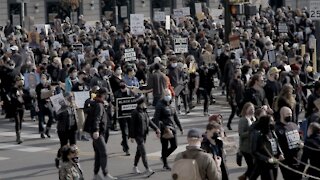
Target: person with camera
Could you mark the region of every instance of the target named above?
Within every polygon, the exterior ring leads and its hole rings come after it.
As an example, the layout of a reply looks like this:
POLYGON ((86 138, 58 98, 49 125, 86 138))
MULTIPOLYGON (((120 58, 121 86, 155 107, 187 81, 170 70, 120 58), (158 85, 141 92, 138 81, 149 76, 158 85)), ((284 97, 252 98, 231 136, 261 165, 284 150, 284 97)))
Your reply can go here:
POLYGON ((106 145, 109 135, 109 129, 111 125, 110 119, 108 117, 105 105, 107 104, 106 102, 107 90, 104 88, 100 88, 97 92, 95 99, 90 104, 91 109, 88 113, 88 115, 84 125, 84 131, 90 133, 93 140, 93 147, 95 154, 94 167, 94 171, 95 179, 97 179, 98 173, 101 167, 104 177, 107 179, 113 180, 117 178, 109 174, 107 167, 107 157, 108 159, 106 145))
POLYGON ((149 131, 149 127, 150 127, 155 131, 156 131, 157 136, 160 137, 160 131, 158 127, 150 120, 148 115, 147 113, 147 109, 146 100, 144 95, 139 95, 136 99, 137 107, 136 109, 132 111, 131 118, 129 137, 131 138, 131 142, 136 142, 137 144, 137 149, 134 161, 133 173, 137 174, 141 173, 138 168, 137 166, 141 156, 145 169, 146 167, 146 172, 147 176, 151 176, 154 172, 149 166, 148 164, 145 147, 146 137, 147 136, 149 131))
POLYGON ((171 104, 172 102, 172 96, 169 90, 167 88, 164 92, 164 96, 163 97, 157 104, 155 110, 154 119, 155 117, 155 124, 159 127, 160 127, 161 132, 161 136, 160 141, 161 139, 162 150, 161 155, 162 155, 161 159, 163 162, 163 169, 166 170, 171 170, 170 166, 168 165, 167 158, 170 154, 174 152, 177 147, 176 129, 176 125, 177 125, 181 132, 181 134, 183 134, 183 130, 179 119, 178 118, 176 110, 171 104), (170 142, 170 148, 168 147, 170 142))

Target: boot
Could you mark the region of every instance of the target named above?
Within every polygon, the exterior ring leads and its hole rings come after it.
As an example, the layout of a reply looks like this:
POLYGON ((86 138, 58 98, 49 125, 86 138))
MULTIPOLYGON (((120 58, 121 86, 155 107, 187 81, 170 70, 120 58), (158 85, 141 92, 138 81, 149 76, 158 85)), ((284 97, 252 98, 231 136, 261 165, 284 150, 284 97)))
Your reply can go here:
POLYGON ((49 133, 50 129, 48 127, 45 132, 45 135, 49 138, 51 138, 50 131, 49 133))
POLYGON ((17 133, 16 131, 16 142, 19 144, 23 143, 22 142, 21 138, 21 134, 19 130, 17 133))

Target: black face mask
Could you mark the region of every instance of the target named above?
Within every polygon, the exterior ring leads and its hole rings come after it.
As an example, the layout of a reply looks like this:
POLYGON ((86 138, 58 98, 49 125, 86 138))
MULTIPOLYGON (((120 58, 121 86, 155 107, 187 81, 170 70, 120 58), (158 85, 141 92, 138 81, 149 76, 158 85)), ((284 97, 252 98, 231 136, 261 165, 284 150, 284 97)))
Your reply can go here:
POLYGON ((79 157, 74 157, 70 160, 72 160, 72 162, 77 163, 79 163, 79 157))
POLYGON ((211 138, 215 140, 216 139, 220 136, 219 135, 218 133, 213 133, 213 136, 211 138))
POLYGON ((83 81, 85 82, 89 79, 86 77, 82 78, 83 81))
POLYGON ((286 117, 285 116, 284 121, 288 123, 288 122, 292 122, 292 116, 287 116, 289 117, 286 117))

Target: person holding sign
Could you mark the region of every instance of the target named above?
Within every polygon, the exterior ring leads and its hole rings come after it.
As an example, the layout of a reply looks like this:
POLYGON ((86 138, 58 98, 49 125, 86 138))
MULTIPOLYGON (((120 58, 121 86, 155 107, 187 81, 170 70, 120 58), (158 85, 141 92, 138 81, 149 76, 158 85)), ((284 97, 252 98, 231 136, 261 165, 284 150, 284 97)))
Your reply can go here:
MULTIPOLYGON (((78 74, 78 81, 73 85, 71 90, 76 93, 77 92, 83 92, 87 91, 89 95, 89 87, 85 84, 87 80, 87 76, 86 72, 82 71, 81 70, 78 74)), ((85 119, 84 113, 83 109, 84 103, 83 103, 82 107, 77 107, 77 111, 78 121, 78 127, 77 138, 78 140, 89 141, 89 140, 82 131, 83 123, 85 119)), ((78 100, 76 99, 75 99, 76 101, 78 100)), ((76 95, 75 98, 77 97, 76 95)))
MULTIPOLYGON (((123 148, 123 150, 126 154, 126 156, 130 156, 128 142, 128 130, 130 127, 130 118, 121 118, 119 117, 118 119, 122 136, 122 140, 121 144, 123 148)), ((126 85, 125 82, 121 80, 120 85, 120 90, 119 90, 114 93, 115 101, 116 102, 118 98, 132 97, 134 95, 126 85)), ((116 103, 115 105, 115 111, 118 111, 119 109, 119 108, 116 103)), ((114 118, 116 118, 115 116, 114 118)))
POLYGON ((56 118, 57 122, 57 132, 60 142, 60 147, 57 154, 57 158, 55 160, 55 164, 57 168, 59 168, 59 164, 61 157, 61 148, 69 143, 69 145, 76 145, 76 140, 77 122, 77 118, 75 112, 74 105, 72 101, 72 94, 70 93, 65 93, 64 96, 67 101, 66 103, 64 99, 63 99, 59 101, 59 103, 61 107, 57 114, 56 118))

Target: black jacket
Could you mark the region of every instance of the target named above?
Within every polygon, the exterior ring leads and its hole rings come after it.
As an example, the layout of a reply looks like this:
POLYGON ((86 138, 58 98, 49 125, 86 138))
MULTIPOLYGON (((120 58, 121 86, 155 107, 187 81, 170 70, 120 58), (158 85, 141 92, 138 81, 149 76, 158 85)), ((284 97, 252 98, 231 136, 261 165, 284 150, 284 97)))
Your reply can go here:
POLYGON ((148 114, 147 114, 146 110, 139 107, 136 108, 136 109, 132 111, 131 118, 129 133, 129 136, 130 138, 143 137, 145 138, 149 131, 149 126, 154 130, 156 131, 158 128, 149 118, 148 114))
POLYGON ((155 122, 158 128, 159 126, 162 133, 165 128, 166 127, 171 127, 174 131, 175 129, 175 123, 182 132, 182 127, 177 115, 176 110, 169 105, 163 100, 162 100, 158 102, 155 108, 155 112, 154 116, 155 122))
POLYGON ((203 135, 203 140, 201 144, 201 149, 205 150, 208 153, 213 155, 213 157, 216 156, 218 156, 222 158, 221 164, 220 166, 222 174, 222 180, 227 180, 229 179, 228 175, 229 177, 228 169, 226 165, 226 157, 223 148, 223 141, 219 138, 218 137, 215 141, 216 143, 215 145, 211 143, 205 135, 203 135))
POLYGON ((293 164, 298 163, 293 159, 298 157, 298 153, 300 149, 299 146, 300 140, 300 136, 299 139, 295 139, 294 137, 298 137, 299 135, 299 131, 298 127, 295 123, 289 122, 291 123, 284 124, 280 122, 277 122, 275 128, 276 135, 278 136, 278 141, 282 150, 283 150, 284 155, 285 159, 284 161, 288 163, 293 164), (290 139, 290 144, 288 143, 288 139, 290 139))
MULTIPOLYGON (((310 165, 315 167, 320 168, 320 159, 315 157, 318 157, 320 149, 320 134, 314 134, 312 135, 306 139, 304 148, 303 149, 303 154, 301 160, 303 162, 307 164, 308 164, 308 160, 310 161, 310 165), (310 149, 311 147, 313 149, 310 149), (309 146, 310 148, 308 148, 309 146)), ((316 177, 320 177, 320 172, 314 169, 309 167, 306 173, 310 175, 312 175, 316 177)), ((303 171, 305 167, 304 165, 301 165, 301 171, 303 171)))
POLYGON ((95 100, 90 103, 90 109, 88 112, 88 114, 84 124, 83 131, 90 133, 93 133, 98 131, 101 134, 105 134, 108 128, 110 127, 111 123, 108 117, 107 113, 105 109, 104 103, 97 100, 95 100))
POLYGON ((76 131, 77 129, 77 123, 75 115, 76 112, 71 107, 70 107, 63 108, 63 111, 61 111, 57 114, 56 118, 57 122, 57 131, 61 132, 72 131, 76 131))

